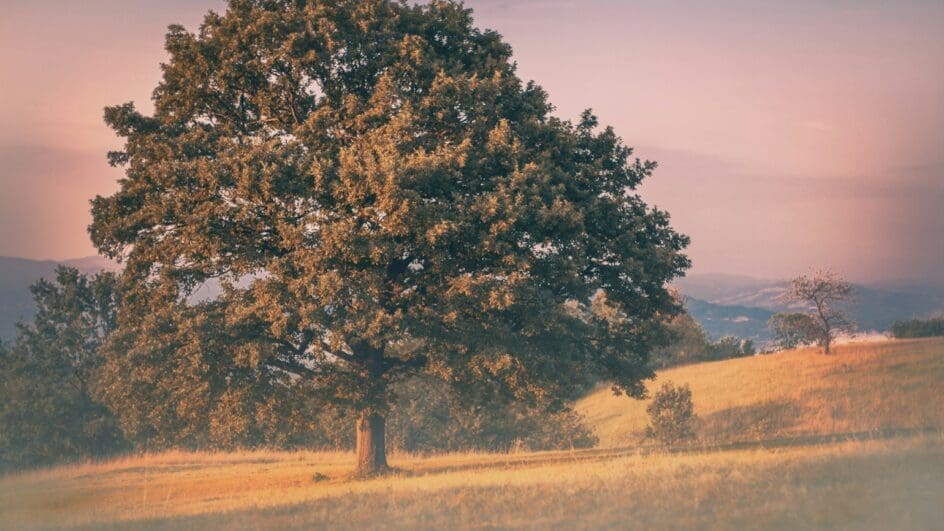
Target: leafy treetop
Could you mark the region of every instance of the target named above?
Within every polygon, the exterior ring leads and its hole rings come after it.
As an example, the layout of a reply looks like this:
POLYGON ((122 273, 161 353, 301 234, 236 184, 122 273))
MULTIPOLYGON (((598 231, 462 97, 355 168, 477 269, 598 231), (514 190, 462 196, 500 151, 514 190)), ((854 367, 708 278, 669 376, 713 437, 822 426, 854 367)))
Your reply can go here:
MULTIPOLYGON (((459 387, 509 398, 556 402, 574 393, 578 374, 610 378, 618 389, 640 396, 650 371, 645 361, 660 320, 678 310, 664 285, 689 265, 681 251, 689 240, 671 229, 668 213, 648 207, 634 190, 656 165, 631 158, 632 150, 587 110, 576 123, 558 120, 541 87, 518 79, 510 48, 495 32, 475 29, 469 9, 445 0, 419 5, 381 0, 232 0, 224 14, 209 13, 196 35, 173 25, 165 40, 169 57, 154 96, 154 115, 144 116, 130 103, 106 109, 105 120, 126 142, 109 160, 126 169, 116 194, 93 199, 92 240, 103 253, 127 263, 121 280, 128 292, 120 326, 133 331, 143 313, 174 304, 208 279, 221 279, 223 292, 212 308, 239 344, 227 352, 238 367, 287 384, 302 379, 323 390, 327 398, 369 412, 382 412, 389 401, 386 385, 400 374, 422 370, 459 387)), ((151 348, 144 338, 124 345, 130 350, 151 348)))

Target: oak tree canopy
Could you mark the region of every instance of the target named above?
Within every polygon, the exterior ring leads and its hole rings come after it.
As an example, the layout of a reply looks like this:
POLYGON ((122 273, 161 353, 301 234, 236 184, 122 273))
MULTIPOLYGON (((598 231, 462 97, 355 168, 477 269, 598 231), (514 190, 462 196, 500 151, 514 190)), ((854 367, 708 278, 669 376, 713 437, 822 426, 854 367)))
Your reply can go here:
MULTIPOLYGON (((559 120, 541 87, 518 79, 510 48, 497 33, 474 27, 471 11, 446 0, 417 5, 386 0, 231 0, 224 14, 208 13, 197 34, 173 25, 167 36, 163 79, 153 93, 154 115, 141 114, 131 102, 106 109, 105 120, 124 140, 124 147, 108 157, 126 171, 116 194, 93 199, 92 239, 101 252, 126 263, 121 282, 128 294, 119 321, 123 355, 131 357, 163 349, 144 334, 145 313, 164 314, 210 278, 222 282, 223 294, 178 313, 196 320, 205 304, 225 339, 218 348, 189 349, 183 364, 229 362, 240 378, 217 377, 213 384, 224 388, 247 378, 287 388, 302 383, 358 411, 358 468, 364 474, 386 467, 383 431, 391 380, 419 371, 481 396, 556 404, 571 397, 584 378, 607 379, 623 392, 639 396, 660 321, 679 310, 665 286, 689 265, 681 251, 689 240, 672 229, 667 212, 648 207, 635 191, 656 165, 633 158, 631 149, 587 111, 575 122, 559 120)), ((128 363, 129 382, 147 363, 128 363)))

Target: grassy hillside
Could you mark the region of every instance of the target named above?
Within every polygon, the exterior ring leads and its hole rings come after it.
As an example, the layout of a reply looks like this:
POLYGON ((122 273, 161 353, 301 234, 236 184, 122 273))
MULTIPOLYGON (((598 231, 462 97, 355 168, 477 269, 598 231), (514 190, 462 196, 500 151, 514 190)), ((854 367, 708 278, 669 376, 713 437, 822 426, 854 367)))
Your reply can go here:
MULTIPOLYGON (((849 344, 837 347, 835 354, 826 357, 813 348, 681 367, 660 372, 648 388, 653 391, 664 381, 691 385, 696 413, 700 416, 698 436, 704 442, 725 442, 929 427, 944 427, 944 338, 849 344)), ((602 387, 577 403, 576 409, 584 414, 605 447, 633 445, 640 441, 647 423, 646 402, 615 396, 607 387, 602 387)))
POLYGON ((352 480, 353 454, 313 452, 165 453, 23 473, 0 478, 0 529, 69 527, 155 529, 182 528, 436 528, 479 527, 792 529, 797 528, 930 529, 944 521, 944 434, 941 430, 891 437, 854 436, 835 443, 812 435, 944 425, 944 339, 843 346, 830 358, 806 350, 667 370, 660 378, 690 383, 702 422, 702 439, 707 442, 760 441, 734 445, 697 445, 675 451, 629 446, 645 424, 644 403, 616 397, 603 388, 577 404, 595 425, 605 447, 582 451, 501 454, 469 454, 428 457, 392 455, 395 475, 371 480, 352 480))

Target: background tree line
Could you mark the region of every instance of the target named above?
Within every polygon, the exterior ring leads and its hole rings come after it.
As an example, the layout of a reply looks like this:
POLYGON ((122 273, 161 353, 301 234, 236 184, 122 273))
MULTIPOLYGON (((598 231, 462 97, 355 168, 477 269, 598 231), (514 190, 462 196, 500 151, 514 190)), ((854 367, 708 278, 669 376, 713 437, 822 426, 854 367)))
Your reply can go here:
POLYGON ((666 344, 655 349, 651 355, 650 364, 657 369, 708 361, 714 361, 749 356, 756 354, 756 348, 752 340, 729 335, 713 340, 699 323, 686 311, 668 320, 666 327, 666 344))
POLYGON ((915 338, 944 336, 944 317, 932 317, 927 319, 912 319, 896 321, 891 327, 889 331, 895 338, 915 338))

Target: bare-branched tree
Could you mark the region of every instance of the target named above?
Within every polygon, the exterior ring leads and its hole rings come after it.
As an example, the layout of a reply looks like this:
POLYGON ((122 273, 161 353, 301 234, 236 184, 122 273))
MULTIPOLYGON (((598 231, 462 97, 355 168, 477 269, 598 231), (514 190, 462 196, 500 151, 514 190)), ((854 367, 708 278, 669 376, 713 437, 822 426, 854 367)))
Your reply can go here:
POLYGON ((839 332, 852 330, 854 326, 847 313, 841 306, 853 300, 853 285, 839 275, 828 270, 818 270, 806 275, 802 275, 792 280, 790 289, 783 297, 784 302, 800 302, 808 307, 811 327, 809 333, 813 336, 808 339, 823 347, 824 353, 829 355, 831 344, 839 332))

